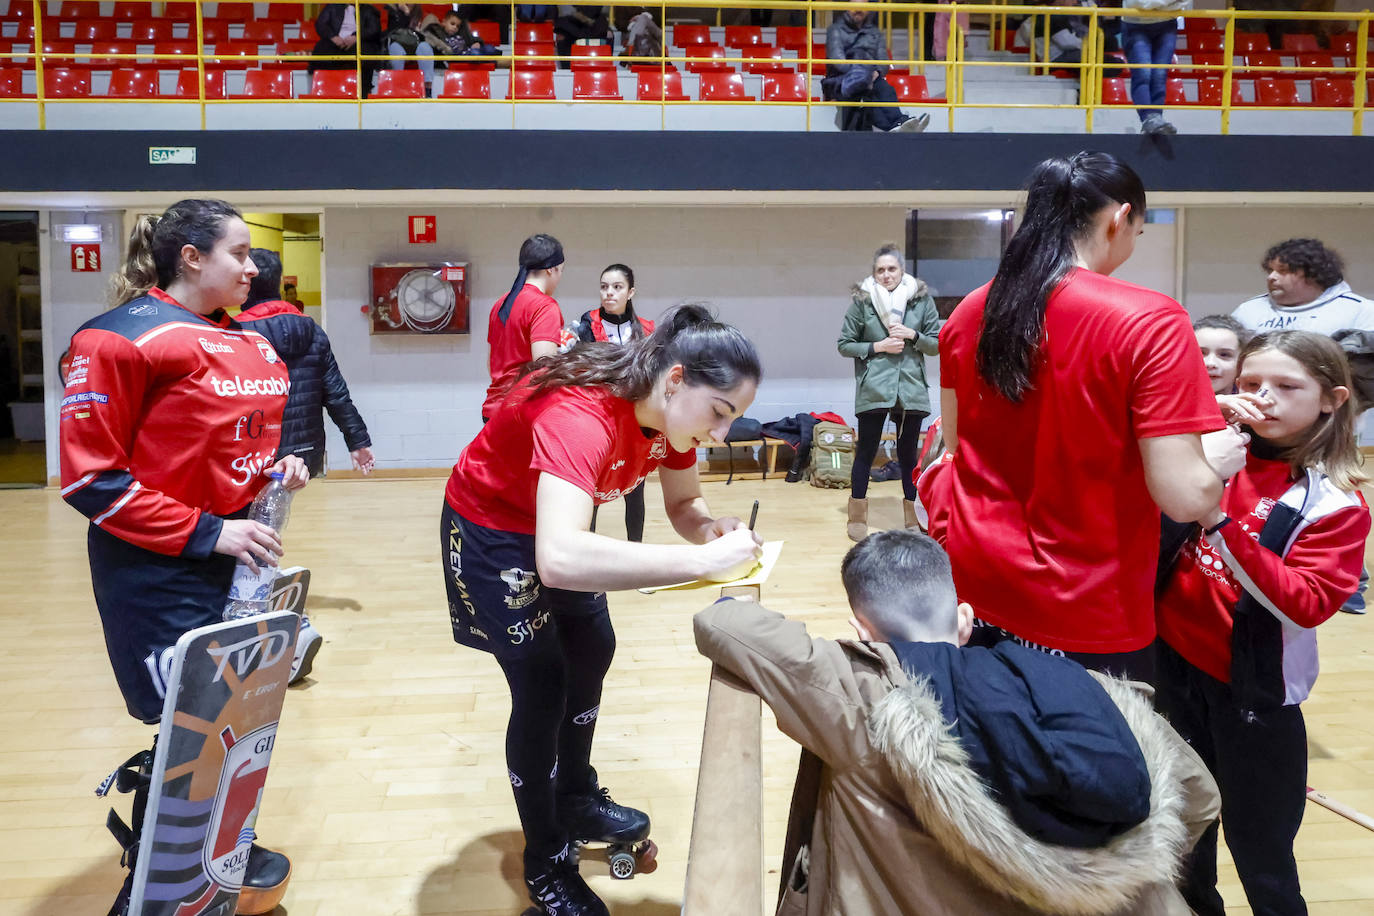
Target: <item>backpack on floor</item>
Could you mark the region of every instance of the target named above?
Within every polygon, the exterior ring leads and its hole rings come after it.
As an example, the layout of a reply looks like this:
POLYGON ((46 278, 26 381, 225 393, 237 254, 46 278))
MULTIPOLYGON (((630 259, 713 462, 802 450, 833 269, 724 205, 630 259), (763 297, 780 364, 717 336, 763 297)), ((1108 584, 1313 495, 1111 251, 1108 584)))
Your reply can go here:
POLYGON ((854 461, 855 435, 853 429, 845 425, 826 421, 816 423, 813 431, 809 470, 810 483, 814 486, 824 488, 848 488, 851 484, 851 475, 854 461))

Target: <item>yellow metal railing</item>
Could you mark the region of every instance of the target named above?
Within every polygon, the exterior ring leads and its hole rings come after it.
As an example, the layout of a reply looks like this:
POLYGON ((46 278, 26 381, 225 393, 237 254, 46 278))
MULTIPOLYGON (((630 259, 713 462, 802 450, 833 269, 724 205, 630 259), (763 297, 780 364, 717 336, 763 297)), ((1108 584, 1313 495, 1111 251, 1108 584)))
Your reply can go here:
MULTIPOLYGON (((1079 7, 1018 6, 995 0, 984 3, 914 3, 877 0, 865 8, 878 13, 891 64, 921 78, 936 71, 944 77, 944 97, 897 103, 945 109, 951 131, 959 111, 1000 108, 1080 110, 1089 133, 1098 110, 1135 108, 1132 101, 1108 103, 1103 95, 1104 78, 1120 70, 1178 69, 1197 81, 1220 79, 1217 103, 1177 102, 1147 107, 1220 112, 1220 132, 1229 132, 1234 110, 1323 110, 1349 113, 1352 133, 1361 134, 1369 102, 1370 12, 1315 13, 1223 10, 1188 11, 1182 17, 1189 22, 1211 20, 1222 36, 1220 59, 1197 63, 1194 48, 1179 47, 1189 63, 1128 65, 1105 58, 1103 24, 1127 14, 1135 18, 1174 18, 1144 11, 1079 7), (1258 66, 1236 63, 1237 24, 1255 20, 1346 24, 1353 27, 1352 49, 1335 53, 1330 65, 1295 66, 1297 51, 1277 50, 1281 63, 1258 66), (966 79, 972 74, 998 72, 1043 75, 1062 70, 1076 76, 1077 102, 966 101, 966 79), (1232 93, 1240 74, 1302 79, 1322 78, 1350 86, 1349 103, 1263 105, 1258 98, 1237 101, 1232 93), (1052 16, 1076 16, 1087 21, 1080 62, 1055 64, 1051 59, 1052 16), (959 14, 970 14, 988 33, 989 59, 970 60, 959 14), (950 17, 943 61, 925 59, 925 37, 939 14, 950 17), (1025 57, 1008 47, 1009 17, 1029 17, 1032 23, 1025 57), (898 37, 905 38, 904 56, 893 52, 898 37)), ((680 0, 670 5, 675 15, 697 10, 697 22, 721 24, 723 10, 759 9, 799 15, 809 39, 804 46, 781 57, 751 54, 749 47, 725 50, 728 67, 743 66, 747 77, 758 64, 806 74, 806 99, 766 101, 762 99, 633 99, 516 97, 513 73, 537 62, 551 68, 569 62, 576 70, 579 58, 516 45, 514 0, 478 0, 478 4, 501 10, 512 24, 510 38, 498 54, 431 59, 461 66, 485 64, 513 75, 506 99, 444 98, 437 77, 432 99, 363 97, 364 63, 381 69, 397 58, 388 53, 365 53, 357 41, 349 54, 276 53, 232 54, 237 65, 309 64, 313 61, 351 59, 356 82, 351 98, 221 98, 207 91, 207 73, 244 67, 225 67, 223 42, 242 42, 222 25, 223 40, 206 40, 206 18, 199 2, 184 42, 194 42, 194 53, 138 52, 76 51, 86 43, 50 34, 61 19, 46 15, 47 0, 12 0, 0 34, 0 77, 32 64, 34 93, 7 96, 0 78, 0 103, 36 105, 39 127, 45 127, 48 106, 96 101, 197 104, 203 129, 208 108, 247 101, 262 104, 314 101, 356 106, 359 127, 367 104, 378 102, 424 104, 509 105, 513 124, 518 104, 539 103, 659 106, 664 125, 669 107, 711 104, 805 108, 807 130, 811 128, 816 107, 878 107, 889 103, 816 99, 813 71, 841 61, 815 55, 833 16, 854 8, 853 2, 799 2, 792 0, 680 0), (59 88, 62 71, 108 69, 131 66, 156 72, 170 61, 195 74, 196 95, 117 98, 68 93, 59 88), (20 4, 31 6, 27 20, 14 16, 20 4)), ((693 46, 675 47, 666 0, 657 6, 657 23, 663 31, 661 56, 615 56, 609 65, 618 75, 621 63, 666 74, 681 65, 690 72, 719 59, 693 46)), ((320 4, 291 0, 301 7, 301 20, 320 4)), ((643 4, 614 0, 607 6, 644 8, 643 4)), ((150 20, 163 4, 147 0, 150 20)), ((1178 32, 1181 40, 1201 33, 1186 27, 1178 32)), ((354 0, 354 22, 361 23, 361 5, 354 0)), ((410 53, 407 64, 422 59, 410 53)))

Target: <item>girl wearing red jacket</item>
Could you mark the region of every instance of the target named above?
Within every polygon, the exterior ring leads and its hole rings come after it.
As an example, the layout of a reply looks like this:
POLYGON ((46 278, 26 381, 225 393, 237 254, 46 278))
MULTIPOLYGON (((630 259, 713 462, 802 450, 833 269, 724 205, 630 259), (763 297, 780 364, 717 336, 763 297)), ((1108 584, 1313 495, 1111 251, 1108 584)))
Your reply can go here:
MULTIPOLYGON (((1307 743, 1300 703, 1308 696, 1319 672, 1315 627, 1332 616, 1358 584, 1371 517, 1357 487, 1366 479, 1359 469, 1349 367, 1340 346, 1325 336, 1303 331, 1279 331, 1253 338, 1240 353, 1238 391, 1258 408, 1259 419, 1247 421, 1252 437, 1246 466, 1228 482, 1220 507, 1199 519, 1162 584, 1156 612, 1160 637, 1158 701, 1161 710, 1213 771, 1220 790, 1227 841, 1253 913, 1263 916, 1306 914, 1292 848, 1305 806, 1307 743)), ((1184 883, 1185 899, 1198 914, 1221 916, 1225 908, 1216 887, 1217 826, 1213 825, 1190 856, 1184 883)))
MULTIPOLYGON (((127 260, 113 280, 114 308, 84 324, 74 335, 60 414, 62 497, 91 520, 87 538, 92 584, 116 680, 131 714, 149 724, 160 720, 171 649, 184 631, 220 621, 236 560, 274 566, 283 546, 275 530, 242 517, 271 469, 283 473, 285 486, 298 489, 309 480, 304 464, 294 456, 275 461, 288 382, 285 366, 265 338, 238 325, 225 311, 242 304, 257 270, 251 259, 249 229, 233 206, 217 200, 182 200, 158 218, 141 217, 131 235, 127 260)), ((239 912, 263 912, 250 902, 261 892, 281 890, 290 871, 286 857, 253 845, 239 912)), ((147 798, 152 752, 143 752, 125 765, 141 773, 132 812, 136 843, 147 798)), ((136 844, 125 859, 132 871, 112 912, 122 913, 131 882, 136 844)))

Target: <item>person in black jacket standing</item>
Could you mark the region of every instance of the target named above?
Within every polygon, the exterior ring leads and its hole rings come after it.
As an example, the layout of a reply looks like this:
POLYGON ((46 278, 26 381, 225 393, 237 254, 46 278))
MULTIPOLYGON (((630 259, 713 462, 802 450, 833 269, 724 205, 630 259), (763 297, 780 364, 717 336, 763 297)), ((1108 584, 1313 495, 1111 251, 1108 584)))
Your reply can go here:
MULTIPOLYGON (((276 252, 254 247, 250 254, 259 272, 252 280, 247 301, 238 321, 267 338, 289 369, 290 391, 282 417, 281 442, 277 456, 298 455, 314 478, 324 471, 325 451, 324 409, 342 432, 355 469, 369 475, 375 465, 367 428, 350 398, 348 387, 336 363, 326 332, 311 318, 303 314, 295 305, 280 298, 281 262, 276 252)), ((304 616, 294 655, 291 683, 307 676, 323 639, 304 616)), ((249 437, 256 435, 250 421, 241 434, 249 437)))

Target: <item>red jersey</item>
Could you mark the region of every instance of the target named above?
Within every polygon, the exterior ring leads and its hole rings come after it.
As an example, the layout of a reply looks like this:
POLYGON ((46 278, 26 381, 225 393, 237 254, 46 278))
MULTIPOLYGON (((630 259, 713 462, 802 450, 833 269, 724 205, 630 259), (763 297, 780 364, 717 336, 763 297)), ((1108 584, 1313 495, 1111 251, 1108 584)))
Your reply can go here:
POLYGON ((497 300, 490 311, 488 331, 490 385, 480 413, 484 419, 492 418, 500 401, 514 385, 523 367, 531 361, 533 342, 559 343, 563 325, 561 311, 556 300, 540 291, 536 286, 527 283, 518 294, 505 323, 501 322, 498 314, 505 296, 497 300))
POLYGON ((940 334, 941 383, 958 396, 957 448, 940 491, 949 498, 947 544, 957 590, 980 617, 1032 642, 1067 651, 1102 653, 1135 651, 1154 639, 1153 584, 1158 556, 1159 511, 1148 493, 1137 438, 1215 431, 1224 427, 1188 317, 1180 305, 1165 295, 1082 269, 1074 270, 1048 299, 1041 355, 1021 403, 1013 403, 985 382, 977 370, 976 355, 988 286, 973 292, 956 309, 940 334))
MULTIPOLYGON (((1221 682, 1231 682, 1233 611, 1243 592, 1230 562, 1238 563, 1259 595, 1299 627, 1310 629, 1330 618, 1357 587, 1363 560, 1365 539, 1372 523, 1361 496, 1331 489, 1313 505, 1287 552, 1281 556, 1258 542, 1270 514, 1296 481, 1287 462, 1261 458, 1251 453, 1243 470, 1230 482, 1222 500, 1222 510, 1234 520, 1209 539, 1193 538, 1185 545, 1158 603, 1158 635, 1188 662, 1221 682)), ((1294 641, 1285 633, 1285 644, 1294 641)), ((1315 666, 1309 676, 1315 681, 1315 666)))
POLYGON ((160 289, 90 320, 75 333, 71 347, 72 360, 60 411, 61 467, 64 499, 109 533, 158 554, 204 557, 211 553, 225 516, 243 509, 266 480, 260 473, 274 462, 289 385, 286 366, 262 334, 245 330, 221 311, 208 318, 189 312, 160 289))
POLYGON ((536 488, 541 473, 549 473, 584 490, 599 506, 635 489, 660 463, 671 469, 691 468, 696 462, 695 452, 678 452, 670 446, 664 434, 642 428, 634 416, 634 404, 597 387, 563 387, 531 396, 529 385, 523 385, 510 396, 459 457, 446 488, 447 505, 463 517, 482 526, 515 533, 535 533, 536 488))

